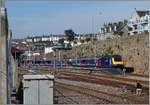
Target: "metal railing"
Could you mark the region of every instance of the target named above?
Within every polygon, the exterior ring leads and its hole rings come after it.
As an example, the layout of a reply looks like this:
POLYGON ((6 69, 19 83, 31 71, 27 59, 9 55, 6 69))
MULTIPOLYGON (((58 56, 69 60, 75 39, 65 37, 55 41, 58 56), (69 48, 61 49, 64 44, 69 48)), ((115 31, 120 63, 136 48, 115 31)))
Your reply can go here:
POLYGON ((148 25, 148 19, 141 19, 143 20, 138 19, 140 20, 128 21, 128 25, 132 25, 139 24, 147 23, 148 25))

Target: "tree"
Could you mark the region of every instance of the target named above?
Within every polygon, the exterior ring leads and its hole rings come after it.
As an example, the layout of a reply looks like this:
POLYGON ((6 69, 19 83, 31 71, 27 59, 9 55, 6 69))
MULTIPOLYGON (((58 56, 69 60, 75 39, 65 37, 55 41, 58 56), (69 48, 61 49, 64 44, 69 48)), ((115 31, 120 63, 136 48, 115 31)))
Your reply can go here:
POLYGON ((120 31, 118 32, 119 36, 123 36, 124 32, 122 31, 120 31))
POLYGON ((87 41, 85 42, 88 42, 92 39, 89 37, 88 36, 85 40, 87 41))
POLYGON ((77 44, 77 41, 74 41, 74 44, 77 44))
POLYGON ((113 50, 111 46, 109 46, 105 51, 105 55, 113 54, 114 51, 113 50))
POLYGON ((82 43, 84 43, 84 40, 82 39, 79 41, 82 43))
POLYGON ((92 39, 95 41, 97 41, 97 38, 92 39))
POLYGON ((64 32, 68 41, 73 41, 75 36, 75 34, 73 30, 71 29, 67 29, 69 30, 65 30, 64 32))
POLYGON ((118 34, 116 30, 115 32, 114 30, 113 35, 117 35, 118 34))
POLYGON ((60 39, 59 39, 58 43, 63 44, 64 44, 64 38, 60 39))
POLYGON ((44 43, 49 46, 52 46, 53 45, 53 41, 46 41, 41 43, 44 43))

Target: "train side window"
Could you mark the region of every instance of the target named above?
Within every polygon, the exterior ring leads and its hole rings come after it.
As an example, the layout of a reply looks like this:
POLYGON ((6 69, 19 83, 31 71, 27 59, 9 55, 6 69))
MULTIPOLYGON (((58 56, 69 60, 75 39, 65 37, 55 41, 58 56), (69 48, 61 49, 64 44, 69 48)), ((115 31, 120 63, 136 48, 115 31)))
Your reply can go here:
POLYGON ((81 63, 86 63, 86 60, 81 60, 81 63))
POLYGON ((51 64, 51 61, 47 61, 47 64, 51 64))
POLYGON ((107 65, 109 64, 109 58, 107 56, 104 60, 104 64, 107 65))
POLYGON ((45 61, 42 61, 42 64, 45 64, 45 61))
POLYGON ((41 62, 41 61, 37 61, 39 65, 41 62))
POLYGON ((35 59, 34 64, 37 64, 37 61, 35 59))

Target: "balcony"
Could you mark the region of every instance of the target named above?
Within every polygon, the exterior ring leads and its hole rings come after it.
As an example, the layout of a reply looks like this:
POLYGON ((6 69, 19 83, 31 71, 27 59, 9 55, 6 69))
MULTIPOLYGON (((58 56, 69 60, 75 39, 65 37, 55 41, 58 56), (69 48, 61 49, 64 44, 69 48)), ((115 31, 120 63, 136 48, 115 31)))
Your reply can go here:
POLYGON ((148 24, 148 19, 142 19, 140 20, 129 20, 128 23, 129 26, 134 25, 135 25, 138 24, 136 25, 141 24, 148 24))

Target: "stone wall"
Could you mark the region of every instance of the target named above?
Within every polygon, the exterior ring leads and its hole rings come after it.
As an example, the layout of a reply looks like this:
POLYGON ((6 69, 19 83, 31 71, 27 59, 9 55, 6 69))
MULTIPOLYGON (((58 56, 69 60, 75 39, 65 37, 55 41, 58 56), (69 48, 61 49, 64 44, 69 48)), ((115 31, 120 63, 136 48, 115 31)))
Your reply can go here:
POLYGON ((133 67, 134 69, 134 73, 139 74, 141 74, 148 75, 149 57, 149 41, 148 34, 139 34, 141 35, 136 35, 124 37, 113 39, 109 39, 101 41, 98 41, 93 44, 83 44, 83 45, 73 49, 72 51, 61 51, 61 57, 79 56, 90 56, 95 54, 99 56, 101 55, 110 54, 118 54, 122 56, 125 63, 125 66, 129 67, 133 67), (96 49, 96 51, 93 50, 96 49))

